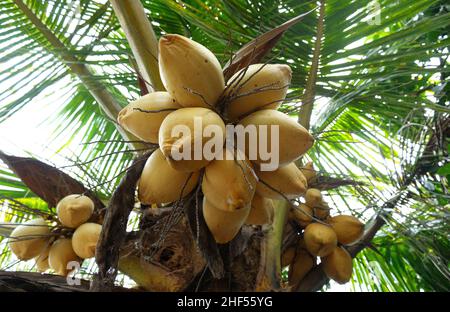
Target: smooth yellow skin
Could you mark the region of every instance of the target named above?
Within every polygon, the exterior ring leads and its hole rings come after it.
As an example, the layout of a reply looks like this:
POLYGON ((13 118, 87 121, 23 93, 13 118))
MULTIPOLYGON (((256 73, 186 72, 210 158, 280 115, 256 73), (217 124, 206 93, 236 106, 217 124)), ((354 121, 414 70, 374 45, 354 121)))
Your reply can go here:
POLYGON ((289 199, 295 198, 305 193, 306 189, 306 180, 302 173, 294 163, 290 163, 289 165, 279 168, 274 171, 262 171, 256 170, 257 175, 260 180, 257 185, 256 192, 261 196, 273 199, 280 200, 286 199, 281 194, 285 196, 289 199), (270 187, 266 186, 263 182, 269 185, 270 187), (275 190, 270 189, 271 186, 275 190))
POLYGON ((339 215, 330 218, 329 221, 330 224, 336 233, 339 242, 345 245, 350 244, 356 241, 363 235, 364 231, 364 224, 354 217, 350 215, 339 215))
POLYGON ((209 202, 216 208, 226 211, 235 211, 247 207, 252 201, 256 188, 256 175, 253 170, 253 166, 249 161, 236 159, 234 152, 224 148, 222 158, 213 160, 205 169, 204 175, 202 181, 202 188, 203 194, 207 197, 209 202))
POLYGON ((50 268, 55 271, 55 273, 62 276, 66 276, 70 272, 67 266, 71 261, 79 262, 80 260, 74 251, 72 247, 72 240, 68 238, 61 238, 54 242, 50 248, 48 260, 50 268))
POLYGON ((280 64, 253 64, 233 75, 229 80, 230 84, 227 88, 226 95, 232 99, 229 103, 227 112, 229 120, 235 120, 258 110, 265 109, 277 109, 281 104, 285 98, 292 76, 292 71, 288 65, 280 64))
POLYGON ((89 220, 94 210, 94 204, 92 200, 88 197, 84 195, 78 194, 72 194, 65 197, 59 201, 56 208, 58 217, 62 225, 71 228, 75 228, 89 220))
POLYGON ((102 227, 100 224, 94 223, 85 223, 76 229, 72 237, 72 246, 75 253, 81 258, 85 259, 94 257, 95 255, 96 248, 99 238, 102 227))
POLYGON ((298 285, 301 281, 306 275, 314 266, 316 262, 314 257, 311 256, 307 251, 302 249, 298 249, 295 257, 291 265, 289 272, 288 281, 289 279, 289 285, 294 286, 298 285))
MULTIPOLYGON (((283 113, 275 110, 267 109, 263 109, 255 112, 242 119, 239 123, 245 127, 251 125, 255 125, 258 133, 258 139, 256 149, 258 151, 259 147, 261 129, 267 128, 266 144, 267 150, 272 151, 272 126, 278 126, 278 130, 279 138, 278 142, 279 148, 279 165, 284 166, 294 161, 300 157, 311 148, 314 142, 314 139, 309 132, 294 119, 283 113), (261 126, 266 126, 268 127, 261 128, 261 126)), ((250 160, 258 164, 269 163, 269 161, 265 161, 260 158, 258 152, 255 160, 249 156, 249 147, 248 140, 246 140, 246 153, 250 160)))
POLYGON ((337 238, 335 233, 333 229, 329 226, 324 225, 319 223, 311 223, 305 228, 304 235, 304 239, 307 250, 313 255, 316 256, 324 257, 330 254, 334 249, 337 245, 337 238))
POLYGON ((247 218, 250 211, 250 204, 246 207, 239 210, 231 211, 225 211, 221 209, 216 208, 210 203, 206 197, 204 197, 203 202, 203 215, 206 223, 214 238, 216 242, 220 244, 224 244, 232 240, 238 233, 247 218))
POLYGON ((301 168, 302 172, 307 180, 308 182, 308 184, 315 181, 316 179, 317 174, 314 168, 313 163, 314 162, 307 162, 303 168, 301 168))
POLYGON ((293 210, 294 214, 296 220, 302 224, 302 226, 305 224, 309 224, 313 219, 313 210, 308 206, 304 204, 301 204, 293 210))
POLYGON ((352 259, 348 252, 344 248, 340 247, 336 247, 331 254, 326 257, 322 258, 323 268, 324 271, 327 276, 335 281, 340 284, 345 284, 350 280, 352 273, 353 267, 352 263, 352 259))
POLYGON ((29 260, 37 256, 44 251, 48 243, 50 231, 49 227, 45 221, 41 218, 30 220, 16 227, 11 233, 8 241, 9 247, 18 259, 23 260, 29 260))
POLYGON ((309 207, 313 208, 317 206, 320 206, 323 198, 320 190, 312 188, 310 188, 306 191, 305 198, 305 202, 309 207))
MULTIPOLYGON (((217 130, 222 136, 217 138, 221 150, 225 141, 225 124, 219 115, 210 109, 198 107, 193 107, 189 108, 182 108, 169 114, 164 120, 161 125, 159 133, 159 145, 162 152, 172 167, 176 170, 190 172, 197 171, 209 164, 211 160, 206 159, 203 150, 206 143, 213 139, 209 137, 203 136, 204 129, 209 126, 215 126, 217 130), (184 146, 190 146, 191 154, 190 159, 184 159, 176 160, 173 154, 173 149, 182 153, 184 146), (201 143, 200 159, 195 159, 195 142, 201 143), (189 130, 188 134, 184 134, 173 133, 174 129, 180 128, 180 126, 189 130)), ((222 152, 219 149, 218 153, 222 152)))
POLYGON ((147 160, 138 183, 138 195, 141 202, 148 205, 155 204, 170 203, 176 201, 190 193, 196 186, 198 182, 199 172, 192 173, 188 172, 178 171, 171 167, 160 150, 157 148, 147 160))
POLYGON ((36 265, 36 269, 40 272, 44 272, 48 270, 50 267, 49 268, 48 258, 51 245, 48 242, 48 244, 42 253, 35 258, 36 265))
POLYGON ((158 135, 160 127, 165 117, 173 111, 181 107, 171 95, 167 92, 152 92, 136 100, 131 102, 119 112, 117 120, 122 127, 142 140, 146 142, 154 143, 158 143, 158 135))
POLYGON ((182 107, 201 107, 210 108, 216 104, 225 87, 225 83, 220 63, 212 52, 202 45, 190 39, 180 35, 172 34, 161 36, 159 43, 159 65, 162 82, 167 90, 177 101, 182 107))

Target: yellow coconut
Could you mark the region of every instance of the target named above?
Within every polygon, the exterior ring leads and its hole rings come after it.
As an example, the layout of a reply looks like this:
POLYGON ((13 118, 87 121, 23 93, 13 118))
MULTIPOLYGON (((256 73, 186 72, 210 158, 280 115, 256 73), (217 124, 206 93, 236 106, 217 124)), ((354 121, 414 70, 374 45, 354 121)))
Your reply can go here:
POLYGON ((84 195, 78 194, 72 194, 65 197, 59 201, 56 208, 58 217, 62 224, 63 225, 70 228, 75 228, 84 223, 90 218, 94 210, 94 204, 92 200, 88 197, 84 195))
POLYGON ((210 109, 195 107, 190 108, 183 108, 169 114, 164 120, 161 125, 159 133, 159 145, 162 152, 173 168, 180 171, 196 171, 207 165, 217 155, 221 153, 225 139, 225 125, 220 116, 210 109), (204 151, 207 152, 211 151, 215 154, 205 154, 204 151), (212 131, 205 136, 205 131, 212 131))
POLYGON ((227 108, 228 118, 235 120, 245 115, 261 109, 277 109, 285 98, 292 75, 292 71, 288 65, 278 64, 254 64, 241 70, 232 76, 229 81, 230 85, 227 86, 225 94, 229 97, 230 101, 227 108))
POLYGON ((46 247, 45 247, 44 251, 40 253, 41 254, 36 257, 35 258, 36 268, 39 272, 43 272, 47 271, 50 267, 49 268, 48 258, 51 245, 48 242, 46 247))
POLYGON ((138 194, 140 202, 148 205, 155 204, 168 203, 176 201, 190 193, 194 189, 198 182, 199 173, 197 172, 193 173, 178 171, 172 168, 166 160, 161 151, 157 148, 147 160, 138 183, 138 194))
POLYGON ((330 218, 329 222, 333 229, 336 233, 338 241, 344 245, 353 243, 361 237, 364 231, 364 224, 354 217, 350 215, 339 215, 330 218))
POLYGON ((306 191, 305 196, 305 203, 309 206, 313 208, 320 205, 322 202, 322 195, 320 190, 314 188, 310 188, 306 191))
POLYGON ((100 233, 102 229, 102 225, 95 223, 85 223, 76 229, 72 237, 72 245, 73 249, 77 255, 81 258, 85 259, 94 257, 95 255, 97 243, 99 239, 100 233))
POLYGON ((334 249, 337 245, 337 238, 335 233, 333 229, 329 226, 318 223, 313 223, 308 225, 305 229, 304 234, 304 239, 307 250, 313 255, 323 257, 329 255, 334 249))
POLYGON ((314 139, 305 128, 298 124, 296 120, 281 112, 269 109, 265 109, 253 113, 241 120, 240 124, 247 130, 256 126, 257 140, 251 143, 252 140, 246 139, 246 153, 250 160, 259 164, 267 164, 270 162, 261 158, 261 151, 265 151, 278 152, 279 156, 279 165, 282 166, 286 165, 302 156, 314 144, 314 139), (276 133, 275 129, 278 129, 278 136, 275 135, 276 133))
MULTIPOLYGON (((251 202, 256 189, 256 176, 253 170, 253 166, 248 160, 244 159, 240 160, 234 152, 224 148, 221 159, 214 160, 206 167, 202 181, 202 188, 203 194, 207 197, 209 202, 215 207, 227 211, 232 211, 241 209, 248 206, 251 202)), ((242 153, 242 158, 246 158, 242 153)))
POLYGON ((331 210, 329 206, 326 202, 322 201, 322 203, 318 205, 315 206, 313 210, 314 210, 314 216, 319 219, 322 220, 324 220, 328 218, 330 214, 330 210, 331 210))
POLYGON ((30 220, 16 227, 11 233, 8 241, 9 247, 19 260, 29 260, 37 256, 44 251, 48 243, 50 231, 46 222, 41 217, 36 219, 30 220))
POLYGON ((54 242, 51 247, 49 253, 48 260, 50 268, 55 271, 55 273, 62 276, 66 276, 70 272, 73 267, 71 262, 79 262, 80 260, 74 251, 72 247, 72 240, 68 238, 61 238, 54 242))
POLYGON ((290 286, 297 286, 306 275, 314 266, 316 262, 315 258, 306 251, 302 249, 298 249, 296 253, 295 259, 293 261, 289 271, 288 278, 290 286))
POLYGON ((221 66, 214 54, 204 46, 183 36, 172 34, 162 36, 159 42, 159 65, 162 81, 168 92, 184 107, 211 107, 215 105, 218 99, 224 90, 225 84, 221 66))
POLYGON ((304 204, 300 204, 300 205, 295 207, 293 211, 295 218, 300 224, 303 227, 307 226, 308 224, 312 222, 313 218, 313 209, 308 206, 304 204))
POLYGON ((272 223, 274 205, 272 200, 268 198, 265 198, 257 194, 255 194, 251 203, 251 207, 250 212, 245 223, 252 225, 260 225, 272 223))
POLYGON ((168 92, 152 92, 136 100, 131 102, 118 113, 118 123, 125 129, 144 141, 154 143, 158 143, 158 135, 160 126, 165 117, 170 113, 181 107, 168 92))
POLYGON ((352 259, 350 255, 344 248, 340 247, 336 247, 331 254, 321 259, 323 265, 323 269, 326 275, 331 279, 335 281, 340 284, 345 284, 350 280, 352 273, 353 266, 352 263, 352 259))
POLYGON ((285 199, 281 194, 290 199, 298 197, 306 192, 306 180, 302 173, 294 163, 292 163, 273 171, 265 171, 255 170, 259 179, 256 190, 258 194, 264 197, 280 200, 285 199))
POLYGON ((283 268, 291 264, 293 261, 295 257, 296 252, 296 248, 295 246, 291 246, 287 248, 286 248, 282 254, 281 257, 281 267, 283 268))
POLYGON ((250 204, 246 207, 239 210, 231 211, 225 211, 221 209, 216 208, 210 203, 206 197, 204 197, 203 202, 203 215, 206 223, 214 238, 216 242, 220 244, 224 244, 232 240, 238 233, 247 218, 250 211, 250 204))
POLYGON ((308 162, 301 168, 302 172, 306 178, 309 184, 313 182, 315 182, 317 174, 314 168, 313 162, 309 161, 311 162, 308 162))

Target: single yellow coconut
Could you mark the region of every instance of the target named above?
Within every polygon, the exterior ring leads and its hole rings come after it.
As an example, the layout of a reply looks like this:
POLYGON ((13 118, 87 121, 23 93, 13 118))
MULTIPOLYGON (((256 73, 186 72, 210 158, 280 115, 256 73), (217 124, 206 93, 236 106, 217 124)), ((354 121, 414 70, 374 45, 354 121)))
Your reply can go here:
POLYGON ((315 266, 316 262, 315 258, 306 251, 302 249, 298 249, 296 253, 295 259, 293 261, 289 271, 288 277, 289 285, 294 286, 298 285, 301 281, 311 269, 315 266))
POLYGON ((51 245, 48 241, 46 248, 45 246, 45 248, 44 251, 40 253, 37 257, 35 257, 36 268, 39 272, 43 272, 47 271, 50 267, 49 268, 48 258, 51 245))
POLYGON ((84 195, 78 194, 72 194, 65 197, 59 201, 56 208, 58 217, 62 225, 71 228, 75 228, 84 223, 91 217, 94 210, 94 204, 92 200, 88 197, 84 195))
POLYGON ((283 195, 290 199, 298 197, 306 192, 306 179, 295 164, 295 162, 274 171, 265 171, 255 170, 259 179, 256 190, 258 194, 264 197, 280 200, 285 199, 283 195))
POLYGON ((314 168, 313 162, 309 161, 311 162, 307 162, 303 168, 301 168, 302 172, 307 180, 309 184, 313 182, 315 182, 317 174, 314 168))
POLYGON ((161 125, 159 133, 159 143, 161 151, 174 169, 189 172, 196 171, 204 167, 212 160, 216 158, 215 156, 221 154, 225 138, 225 125, 220 116, 210 109, 196 107, 190 108, 183 108, 169 114, 164 120, 161 125), (204 135, 206 131, 211 131, 211 133, 204 135))
POLYGON ((295 246, 291 246, 287 248, 286 248, 282 254, 281 257, 281 267, 283 268, 290 265, 293 261, 295 257, 296 252, 296 248, 295 246))
POLYGON ((323 264, 323 269, 326 275, 331 279, 335 281, 340 284, 345 284, 350 280, 352 273, 353 267, 352 263, 352 259, 350 255, 344 248, 340 247, 336 247, 331 254, 327 256, 322 258, 321 261, 323 264))
POLYGON ((272 222, 274 205, 272 199, 265 198, 257 194, 255 194, 251 203, 251 207, 250 212, 245 223, 251 225, 258 225, 269 224, 272 222))
POLYGON ((241 209, 233 211, 225 211, 221 209, 216 208, 210 203, 206 197, 204 197, 203 202, 203 215, 206 223, 214 238, 216 242, 220 244, 224 244, 230 241, 238 234, 240 229, 244 223, 247 218, 250 211, 250 205, 241 209))
POLYGON ((213 107, 224 90, 225 84, 221 66, 214 54, 204 46, 194 41, 180 35, 172 34, 161 36, 159 43, 159 66, 162 81, 168 92, 184 107, 202 107, 209 108, 213 107))
POLYGON ((312 208, 317 207, 315 206, 320 206, 322 202, 322 195, 320 190, 314 188, 310 188, 306 191, 305 196, 305 203, 312 208))
POLYGON ((72 245, 72 240, 68 238, 61 238, 54 242, 51 247, 49 253, 48 260, 50 268, 55 271, 56 274, 63 276, 67 276, 67 275, 73 267, 71 262, 80 262, 79 258, 74 251, 72 245))
POLYGON ((122 127, 142 140, 151 143, 158 143, 158 133, 162 122, 167 115, 181 107, 171 95, 167 92, 152 92, 136 100, 131 102, 119 112, 117 121, 122 127))
POLYGON ((281 112, 269 109, 265 109, 253 113, 241 120, 240 124, 246 128, 256 127, 257 141, 252 142, 249 138, 246 141, 246 153, 249 159, 254 162, 260 164, 269 164, 271 160, 265 160, 261 159, 261 151, 270 151, 277 150, 279 157, 279 165, 282 166, 289 164, 300 157, 313 146, 314 139, 305 128, 298 124, 296 120, 281 112), (272 147, 272 143, 277 144, 272 147), (276 128, 279 134, 277 135, 276 128))
POLYGON ((293 211, 295 218, 300 224, 303 227, 307 226, 308 224, 312 222, 313 218, 313 209, 308 206, 304 204, 299 204, 301 205, 296 206, 293 211))
POLYGON ((304 232, 304 236, 305 244, 307 249, 312 255, 317 256, 323 257, 329 255, 334 249, 337 245, 337 238, 335 233, 333 229, 329 226, 318 223, 311 223, 305 228, 304 232))
POLYGON ((225 148, 223 151, 222 159, 213 160, 205 169, 204 175, 202 181, 202 188, 203 194, 207 197, 209 202, 216 208, 227 211, 232 211, 241 209, 248 206, 251 202, 256 189, 256 175, 253 170, 253 166, 249 161, 245 159, 245 155, 241 154, 244 159, 240 160, 234 152, 225 148))
POLYGON ((345 245, 350 244, 356 241, 361 237, 364 232, 364 224, 354 217, 350 215, 339 215, 330 218, 329 222, 334 231, 336 232, 337 238, 340 243, 345 245))
POLYGON ((9 247, 14 255, 21 260, 29 260, 37 256, 44 251, 49 240, 49 236, 50 232, 49 227, 45 221, 41 217, 36 219, 30 220, 16 227, 11 233, 8 241, 9 247))
POLYGON ((174 202, 187 195, 194 189, 198 182, 199 176, 198 172, 193 173, 178 171, 171 167, 159 149, 157 148, 147 160, 138 183, 138 195, 141 203, 149 205, 154 204, 169 203, 174 202))
POLYGON ((75 253, 81 258, 85 259, 94 257, 95 255, 97 243, 99 239, 100 233, 102 229, 102 225, 95 223, 85 223, 76 229, 72 237, 72 246, 75 253))
POLYGON ((229 120, 235 120, 245 115, 261 109, 277 109, 285 98, 292 76, 292 71, 288 65, 278 64, 254 64, 241 70, 232 76, 229 81, 230 85, 227 86, 225 94, 229 97, 230 101, 227 108, 227 112, 229 120))

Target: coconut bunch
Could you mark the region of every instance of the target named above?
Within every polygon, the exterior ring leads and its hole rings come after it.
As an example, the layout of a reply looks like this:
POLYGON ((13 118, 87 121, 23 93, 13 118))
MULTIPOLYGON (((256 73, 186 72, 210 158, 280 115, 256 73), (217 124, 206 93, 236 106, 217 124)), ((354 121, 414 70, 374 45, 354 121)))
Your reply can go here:
POLYGON ((34 219, 20 225, 14 229, 9 238, 9 247, 19 260, 29 260, 34 258, 37 270, 43 273, 49 269, 54 270, 56 274, 66 276, 69 272, 68 263, 72 261, 80 262, 83 259, 94 257, 97 243, 101 230, 101 225, 94 223, 87 222, 92 216, 94 209, 94 203, 89 197, 78 194, 72 194, 65 197, 59 201, 56 208, 57 212, 57 216, 60 224, 51 230, 49 224, 41 218, 34 219))
MULTIPOLYGON (((273 199, 296 198, 307 190, 306 178, 293 162, 312 146, 314 141, 308 131, 291 118, 276 110, 285 98, 291 79, 291 68, 286 64, 254 64, 240 70, 226 82, 219 62, 213 53, 201 44, 180 35, 170 34, 162 37, 159 42, 159 66, 161 78, 167 91, 150 93, 130 103, 119 113, 118 122, 125 129, 146 142, 159 144, 159 148, 148 158, 138 184, 138 197, 142 204, 154 206, 176 202, 200 186, 204 196, 201 204, 206 223, 217 243, 226 243, 233 239, 244 224, 262 225, 272 221, 273 199), (267 138, 271 138, 270 125, 277 125, 279 129, 279 167, 270 172, 261 170, 266 161, 259 156, 249 157, 249 146, 246 147, 246 155, 240 155, 241 151, 224 148, 227 124, 247 126, 256 125, 259 145, 266 142, 267 150, 271 151, 271 141, 265 142, 260 137, 260 126, 268 126, 267 138), (213 126, 223 136, 214 135, 214 154, 224 157, 209 159, 203 155, 194 155, 194 141, 202 148, 211 143, 210 138, 201 135, 207 126, 213 126), (187 152, 187 146, 191 148, 191 160, 179 159, 174 152, 187 152), (202 129, 194 129, 195 117, 201 118, 202 129), (178 126, 185 126, 191 135, 186 135, 176 130, 178 126)), ((259 146, 250 146, 258 152, 259 146)))
MULTIPOLYGON (((306 202, 294 207, 290 212, 289 218, 298 224, 302 230, 302 235, 297 245, 288 247, 282 254, 281 262, 283 267, 289 266, 289 282, 290 286, 295 286, 299 284, 310 270, 317 265, 317 260, 319 257, 324 271, 327 276, 340 284, 346 283, 350 280, 353 268, 352 263, 352 258, 344 246, 354 244, 361 237, 364 231, 364 224, 352 215, 344 215, 330 216, 330 207, 324 200, 319 189, 309 188, 306 192, 304 198, 306 202)), ((309 163, 303 168, 310 184, 316 177, 312 163, 309 163)))

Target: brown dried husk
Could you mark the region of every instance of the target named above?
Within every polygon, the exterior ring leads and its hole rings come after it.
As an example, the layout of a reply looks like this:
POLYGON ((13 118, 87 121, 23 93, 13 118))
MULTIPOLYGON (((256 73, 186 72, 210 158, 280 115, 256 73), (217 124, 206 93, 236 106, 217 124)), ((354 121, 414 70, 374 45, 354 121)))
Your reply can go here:
POLYGON ((59 201, 56 208, 58 217, 62 224, 67 227, 71 228, 75 228, 84 223, 91 217, 94 210, 94 204, 92 200, 88 197, 84 195, 78 194, 72 194, 65 197, 59 201))
MULTIPOLYGON (((268 109, 270 110, 265 109, 252 113, 240 121, 240 124, 245 127, 255 125, 257 132, 257 143, 250 146, 256 148, 256 152, 260 150, 259 144, 261 135, 263 134, 262 127, 266 127, 266 146, 268 151, 272 151, 272 126, 278 126, 279 132, 278 142, 279 146, 279 166, 285 166, 302 156, 305 152, 311 148, 314 142, 314 139, 306 129, 284 113, 274 110, 268 109)), ((259 164, 268 163, 270 162, 261 159, 259 153, 252 155, 249 150, 250 145, 249 140, 246 140, 246 154, 252 162, 259 164)))
POLYGON ((329 222, 333 229, 336 233, 338 240, 340 243, 345 245, 350 244, 356 241, 363 235, 364 229, 364 224, 355 217, 350 215, 339 215, 330 218, 329 222))
POLYGON ((159 42, 159 66, 162 82, 167 90, 177 101, 182 107, 201 107, 210 108, 216 104, 225 87, 225 82, 220 63, 212 52, 202 45, 190 39, 180 35, 172 34, 162 36, 159 42))
POLYGON ((72 237, 72 246, 75 253, 81 258, 85 259, 94 257, 98 240, 102 229, 102 225, 95 223, 85 223, 76 229, 72 237))
POLYGON ((283 195, 290 199, 295 198, 305 193, 306 189, 306 180, 305 178, 295 163, 291 163, 286 166, 281 167, 274 171, 264 171, 256 170, 257 175, 260 180, 257 184, 256 191, 261 196, 273 199, 280 200, 285 199, 283 195), (266 186, 264 183, 268 184, 270 187, 266 186), (272 190, 271 188, 275 189, 276 191, 272 190))
POLYGON ((353 268, 352 259, 350 255, 344 248, 340 247, 336 247, 331 254, 327 256, 322 258, 321 261, 323 264, 323 269, 326 275, 331 279, 335 281, 340 284, 345 284, 350 280, 352 273, 353 268))
POLYGON ((251 225, 258 225, 269 224, 272 222, 274 205, 272 199, 265 198, 257 194, 255 194, 251 203, 251 207, 250 212, 245 223, 251 225))
POLYGON ((324 257, 331 253, 337 245, 337 238, 335 233, 333 229, 329 226, 318 223, 311 223, 305 228, 304 235, 305 244, 308 250, 312 255, 317 256, 324 257))
POLYGON ((231 150, 225 148, 222 155, 222 159, 213 160, 205 169, 204 175, 202 181, 202 188, 203 194, 207 197, 209 202, 216 208, 226 211, 234 211, 249 206, 252 201, 256 188, 256 176, 253 170, 253 165, 246 159, 244 154, 238 154, 242 157, 236 157, 239 155, 231 150))
POLYGON ((203 149, 205 145, 211 138, 203 136, 204 129, 208 126, 216 126, 218 131, 221 131, 222 138, 216 140, 221 140, 219 150, 214 152, 220 153, 223 147, 225 140, 225 124, 219 115, 213 111, 209 109, 198 107, 192 107, 190 108, 182 108, 169 114, 164 120, 161 125, 159 133, 159 145, 162 152, 172 167, 176 170, 190 172, 196 171, 204 167, 210 163, 203 153, 203 149), (184 145, 190 146, 191 151, 190 159, 182 159, 178 160, 174 159, 173 149, 182 153, 184 145), (189 128, 189 135, 181 135, 173 136, 172 131, 174 128, 181 126, 189 128), (201 149, 198 159, 195 159, 194 148, 195 150, 195 142, 199 142, 201 149), (194 129, 195 118, 201 118, 201 129, 194 129))
POLYGON ((147 205, 156 204, 168 203, 176 201, 190 193, 194 189, 198 182, 199 172, 193 172, 193 173, 178 171, 171 167, 159 149, 156 149, 147 160, 138 183, 138 194, 140 202, 147 205))
POLYGON ((225 95, 235 99, 231 100, 227 108, 227 115, 230 120, 235 120, 243 116, 261 109, 277 109, 285 98, 292 76, 292 71, 288 65, 280 64, 252 64, 233 75, 230 79, 231 84, 227 87, 225 95))
POLYGON ((231 211, 225 211, 221 209, 216 208, 208 201, 207 197, 203 197, 203 213, 205 221, 214 238, 216 242, 220 244, 224 244, 230 241, 238 234, 240 229, 244 223, 247 218, 250 211, 250 204, 246 207, 239 210, 231 211))
POLYGON ((9 247, 19 260, 29 260, 37 256, 44 251, 48 243, 50 231, 46 222, 41 217, 36 219, 30 220, 16 227, 11 233, 8 241, 9 247))
POLYGON ((119 112, 117 120, 122 127, 142 140, 146 142, 154 143, 158 143, 158 135, 161 124, 167 115, 181 107, 171 95, 167 92, 152 92, 136 100, 131 102, 119 112))
POLYGON ((67 268, 68 263, 73 261, 76 262, 80 262, 79 258, 74 251, 72 245, 72 240, 69 238, 61 238, 54 242, 50 248, 48 260, 50 268, 55 271, 55 273, 62 276, 66 276, 70 272, 67 268))

